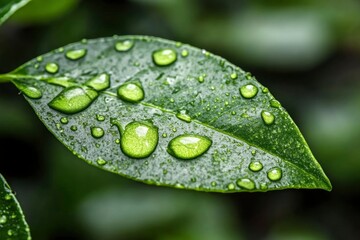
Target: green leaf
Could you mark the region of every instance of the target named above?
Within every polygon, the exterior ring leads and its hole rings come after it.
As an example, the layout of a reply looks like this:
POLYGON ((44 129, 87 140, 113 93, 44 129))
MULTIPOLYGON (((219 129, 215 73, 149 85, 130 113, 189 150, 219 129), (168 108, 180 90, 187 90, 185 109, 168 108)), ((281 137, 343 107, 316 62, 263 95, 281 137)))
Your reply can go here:
POLYGON ((11 80, 24 95, 48 129, 73 153, 90 164, 135 180, 152 184, 205 191, 223 192, 264 191, 292 188, 302 188, 331 190, 331 184, 313 155, 298 128, 286 111, 267 89, 248 73, 220 57, 192 46, 158 38, 143 36, 115 36, 115 37, 83 41, 60 48, 30 61, 9 74, 0 75, 0 79, 11 80), (86 54, 75 59, 67 57, 76 51, 85 50, 86 54))
POLYGON ((19 9, 28 3, 31 0, 0 0, 0 25, 12 15, 19 9))
POLYGON ((28 225, 25 220, 23 213, 19 204, 8 184, 2 175, 0 173, 0 239, 4 239, 12 240, 10 239, 23 240, 31 240, 30 231, 28 225))

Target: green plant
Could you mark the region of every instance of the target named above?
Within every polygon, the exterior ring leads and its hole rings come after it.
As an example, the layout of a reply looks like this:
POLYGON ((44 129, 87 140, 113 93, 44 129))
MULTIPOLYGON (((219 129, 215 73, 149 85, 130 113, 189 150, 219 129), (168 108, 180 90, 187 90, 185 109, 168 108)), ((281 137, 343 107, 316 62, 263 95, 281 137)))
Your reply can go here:
MULTIPOLYGON (((12 82, 23 94, 47 128, 73 153, 90 164, 102 169, 139 181, 151 184, 203 191, 224 192, 268 191, 289 188, 316 188, 331 190, 331 184, 315 159, 299 130, 286 111, 267 89, 251 75, 220 57, 185 44, 147 36, 116 36, 109 38, 86 40, 65 46, 31 60, 10 73, 0 75, 0 82, 12 82)), ((2 227, 0 233, 9 236, 20 234, 14 231, 9 234, 9 227, 2 227)), ((5 181, 3 199, 9 192, 5 181)), ((5 209, 1 213, 12 214, 13 210, 5 209)), ((18 214, 22 216, 21 210, 17 208, 18 214)), ((24 230, 27 223, 22 222, 24 230)))

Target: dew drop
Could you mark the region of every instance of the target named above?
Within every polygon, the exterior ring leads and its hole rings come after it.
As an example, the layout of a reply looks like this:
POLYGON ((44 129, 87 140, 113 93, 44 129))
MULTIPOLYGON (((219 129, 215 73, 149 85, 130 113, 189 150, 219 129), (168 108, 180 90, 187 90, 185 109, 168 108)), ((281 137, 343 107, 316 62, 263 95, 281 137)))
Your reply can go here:
POLYGON ((245 98, 249 99, 255 97, 256 93, 257 95, 258 90, 259 89, 255 86, 251 84, 247 84, 249 85, 242 86, 240 89, 240 94, 245 98))
POLYGON ((28 97, 34 99, 38 99, 42 97, 42 92, 37 88, 26 83, 18 81, 14 81, 14 83, 19 90, 28 97))
POLYGON ((14 235, 14 231, 10 229, 7 231, 8 236, 13 236, 14 235))
POLYGON ((61 123, 63 124, 67 124, 68 122, 68 118, 64 117, 63 116, 60 120, 61 123))
POLYGON ((249 169, 254 172, 258 172, 258 171, 262 170, 263 166, 261 162, 257 161, 254 161, 249 164, 249 169))
POLYGON ((275 117, 272 113, 266 111, 262 111, 261 114, 261 118, 262 116, 263 121, 266 125, 270 125, 274 123, 275 117))
POLYGON ((189 159, 193 159, 203 154, 209 149, 212 144, 212 141, 207 137, 194 134, 184 134, 176 137, 169 142, 167 149, 168 153, 175 157, 179 159, 183 159, 187 160, 189 159))
POLYGON ((98 165, 102 166, 107 164, 107 161, 101 158, 98 158, 96 161, 98 165))
POLYGON ((232 183, 231 183, 227 185, 228 190, 234 190, 235 189, 235 185, 232 183))
POLYGON ((4 198, 6 199, 4 200, 11 200, 12 198, 13 197, 9 194, 6 194, 4 198))
POLYGON ((164 132, 162 135, 163 138, 166 138, 167 136, 166 132, 165 134, 164 132))
POLYGON ((281 179, 282 177, 282 170, 280 168, 276 167, 271 169, 267 172, 267 176, 269 180, 273 181, 277 181, 281 179))
POLYGON ((217 184, 214 180, 213 182, 212 180, 211 185, 213 187, 217 186, 217 184))
POLYGON ((104 121, 105 119, 106 118, 102 115, 98 114, 96 114, 96 119, 99 121, 104 121))
POLYGON ((187 57, 189 53, 188 51, 184 49, 185 50, 182 50, 181 54, 183 57, 187 57))
POLYGON ((176 114, 176 117, 181 120, 189 123, 190 121, 191 123, 191 117, 187 114, 185 110, 184 110, 180 111, 180 112, 176 114))
POLYGON ((255 187, 255 183, 251 180, 247 178, 241 178, 236 181, 236 183, 239 187, 249 190, 253 190, 255 187))
POLYGON ((65 89, 58 94, 55 98, 48 103, 50 107, 60 112, 67 114, 72 114, 77 113, 85 109, 97 98, 98 94, 96 91, 90 88, 77 86, 73 86, 65 89))
POLYGON ((138 159, 147 157, 153 153, 157 145, 158 141, 158 128, 151 123, 147 122, 132 122, 127 125, 121 137, 121 149, 125 155, 134 158, 138 158, 138 159))
POLYGON ((85 49, 79 49, 77 50, 73 50, 67 51, 65 55, 68 59, 73 60, 77 60, 85 56, 87 52, 87 50, 85 49))
POLYGON ((198 77, 198 81, 201 83, 203 83, 205 80, 204 76, 202 75, 198 77))
POLYGON ((281 106, 280 102, 274 99, 273 99, 271 100, 270 101, 270 106, 276 108, 282 107, 281 106))
POLYGON ((125 52, 130 50, 134 45, 134 41, 130 40, 123 40, 125 41, 120 41, 115 44, 115 49, 120 52, 125 52))
POLYGON ((177 54, 174 50, 170 49, 159 49, 161 50, 154 51, 152 55, 152 58, 155 64, 159 66, 166 66, 170 65, 176 61, 177 59, 177 54))
POLYGON ((233 78, 233 80, 237 79, 238 75, 238 74, 234 72, 234 74, 233 72, 230 76, 232 80, 233 78))
POLYGON ((100 127, 91 127, 91 135, 95 138, 100 138, 104 136, 104 130, 100 127))
POLYGON ((110 87, 110 78, 109 74, 105 73, 103 73, 99 75, 92 78, 85 83, 85 85, 89 86, 98 91, 101 91, 106 89, 110 87))
POLYGON ((127 82, 129 83, 125 83, 118 88, 117 91, 118 97, 124 101, 130 102, 134 103, 139 102, 144 99, 144 92, 142 86, 140 82, 127 82))
POLYGON ((73 125, 69 128, 73 131, 77 131, 77 126, 73 125))
POLYGON ((42 62, 43 61, 43 57, 41 56, 39 56, 35 59, 39 62, 42 62))
POLYGON ((45 67, 45 69, 48 73, 52 73, 53 74, 58 72, 59 68, 59 66, 55 63, 47 63, 45 67))
POLYGON ((4 215, 3 214, 0 218, 0 224, 5 224, 7 221, 7 217, 4 215))

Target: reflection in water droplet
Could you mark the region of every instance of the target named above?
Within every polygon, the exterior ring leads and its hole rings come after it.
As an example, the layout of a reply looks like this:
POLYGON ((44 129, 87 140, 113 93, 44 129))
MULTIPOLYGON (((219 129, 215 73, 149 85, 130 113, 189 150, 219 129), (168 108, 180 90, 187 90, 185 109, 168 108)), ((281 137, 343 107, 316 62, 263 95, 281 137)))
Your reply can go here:
POLYGON ((73 50, 67 51, 65 55, 68 59, 73 60, 77 60, 85 56, 87 52, 87 50, 85 49, 79 49, 77 50, 73 50))
POLYGON ((123 40, 125 41, 120 41, 115 44, 115 49, 120 52, 124 52, 130 50, 134 45, 134 41, 130 40, 123 40))
POLYGON ((119 98, 125 101, 134 103, 139 102, 144 99, 144 92, 142 86, 140 82, 134 82, 136 81, 132 82, 125 83, 122 85, 117 89, 117 93, 119 98))
POLYGON ((280 168, 276 167, 271 169, 267 172, 267 178, 268 176, 269 180, 273 181, 277 181, 281 179, 282 177, 282 170, 280 168))
POLYGON ((151 123, 147 122, 132 122, 126 126, 124 131, 121 136, 121 149, 123 153, 130 157, 139 159, 148 157, 152 153, 153 153, 157 145, 158 141, 158 128, 151 123))
POLYGON ((65 89, 61 92, 52 100, 47 104, 52 108, 60 112, 68 114, 72 114, 77 113, 85 109, 97 98, 98 94, 96 91, 86 87, 73 86, 65 89))
POLYGON ((96 161, 98 165, 102 166, 107 164, 107 161, 101 158, 98 158, 96 161))
POLYGON ((249 85, 242 86, 240 89, 240 94, 245 98, 249 99, 255 97, 256 93, 257 95, 258 90, 259 89, 255 86, 251 84, 247 84, 249 85))
POLYGON ((258 172, 258 171, 262 170, 263 166, 261 162, 257 161, 254 161, 249 164, 249 169, 254 172, 258 172))
POLYGON ((152 58, 155 64, 159 66, 166 66, 170 65, 176 61, 177 59, 177 54, 174 50, 170 49, 159 49, 161 50, 154 51, 152 55, 152 58))
POLYGON ((91 135, 95 138, 100 138, 104 136, 104 130, 100 127, 91 127, 91 135))
POLYGON ((168 153, 175 157, 179 159, 193 159, 203 154, 209 149, 212 144, 212 142, 208 137, 192 134, 184 134, 179 136, 178 136, 171 140, 168 145, 167 149, 168 153))
POLYGON ((247 178, 241 178, 243 179, 238 179, 236 182, 237 185, 242 188, 249 190, 253 190, 255 187, 255 183, 251 180, 247 178))
POLYGON ((85 85, 89 86, 98 91, 101 91, 106 89, 110 87, 110 78, 109 74, 105 73, 103 73, 99 75, 92 78, 85 83, 85 85))
POLYGON ((48 73, 52 73, 53 74, 58 72, 59 68, 59 66, 55 63, 47 63, 45 67, 45 69, 48 73))
POLYGON ((266 111, 262 111, 261 114, 261 118, 262 116, 263 121, 266 125, 270 125, 274 123, 275 117, 272 113, 266 111))

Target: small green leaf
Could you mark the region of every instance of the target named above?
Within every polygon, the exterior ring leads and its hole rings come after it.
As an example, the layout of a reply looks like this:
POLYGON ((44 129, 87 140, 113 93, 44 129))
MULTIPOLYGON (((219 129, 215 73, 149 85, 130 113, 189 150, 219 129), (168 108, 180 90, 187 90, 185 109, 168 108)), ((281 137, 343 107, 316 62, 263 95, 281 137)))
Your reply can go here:
POLYGON ((23 213, 19 204, 14 194, 11 190, 8 184, 0 173, 0 239, 15 240, 29 240, 31 239, 29 227, 25 220, 23 213))
POLYGON ((313 155, 298 128, 286 111, 268 90, 248 73, 220 57, 189 45, 152 37, 140 36, 117 36, 74 43, 34 59, 8 74, 0 75, 0 78, 9 79, 17 86, 31 87, 41 92, 41 98, 36 98, 24 91, 26 98, 45 125, 66 147, 83 160, 102 169, 113 172, 132 179, 152 184, 205 191, 223 192, 264 191, 292 188, 324 189, 331 190, 331 184, 313 155), (76 60, 66 57, 67 51, 85 50, 87 54, 76 60), (106 74, 107 84, 99 88, 90 83, 102 74, 106 74), (125 51, 120 51, 118 46, 123 46, 125 42, 132 43, 125 51), (56 64, 57 71, 49 71, 48 64, 56 64))
POLYGON ((4 22, 19 9, 32 0, 0 0, 0 25, 4 22))

